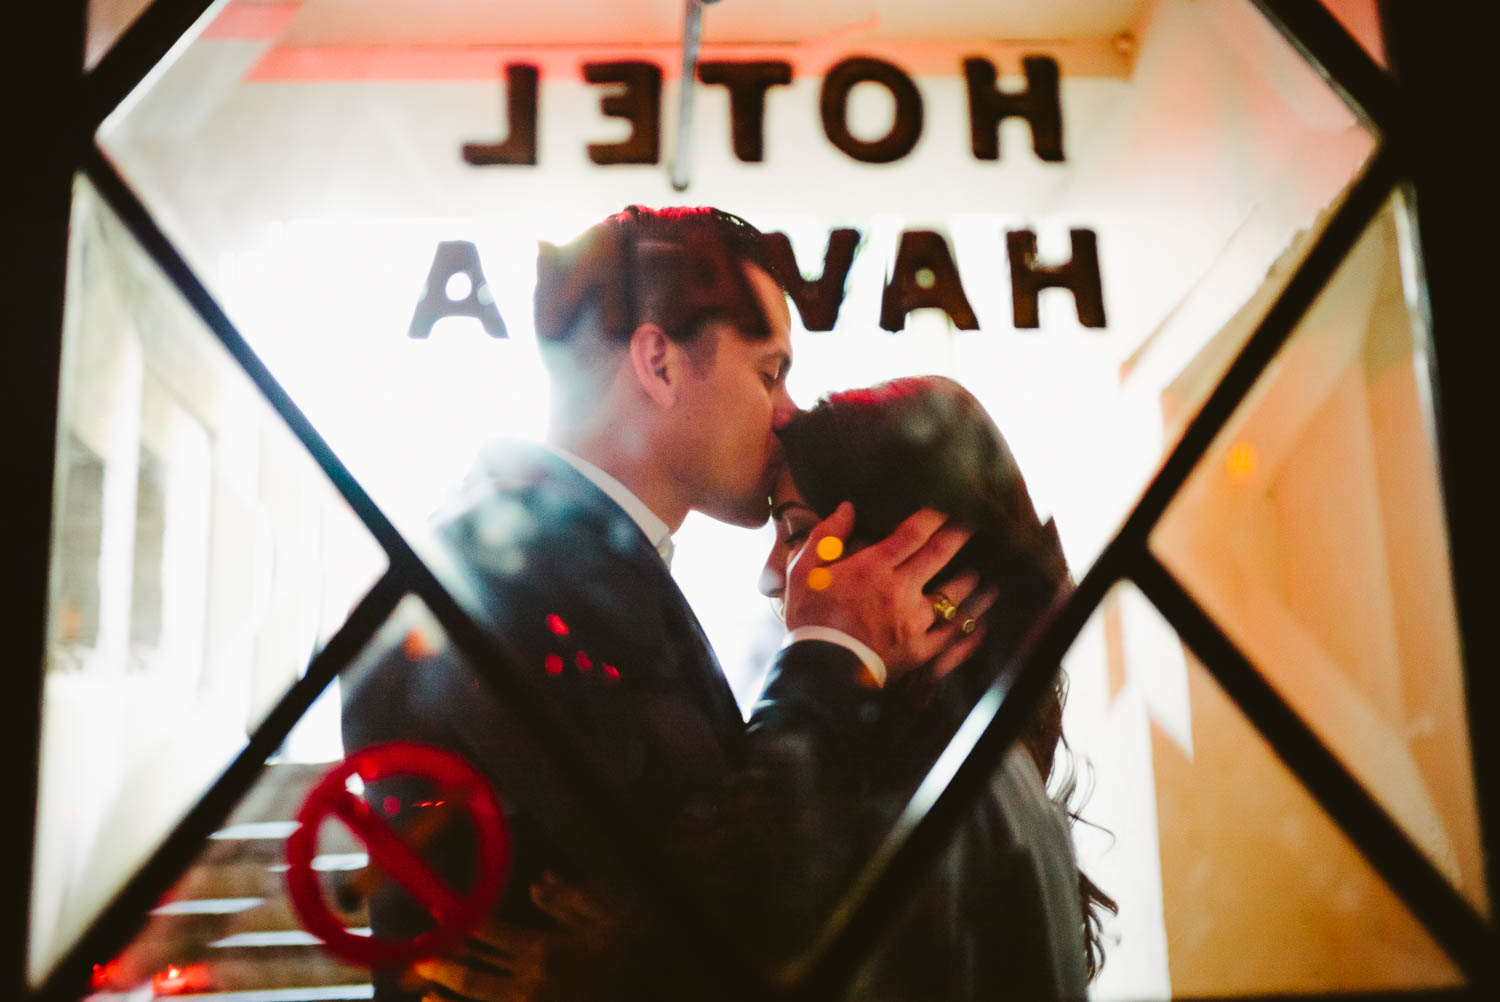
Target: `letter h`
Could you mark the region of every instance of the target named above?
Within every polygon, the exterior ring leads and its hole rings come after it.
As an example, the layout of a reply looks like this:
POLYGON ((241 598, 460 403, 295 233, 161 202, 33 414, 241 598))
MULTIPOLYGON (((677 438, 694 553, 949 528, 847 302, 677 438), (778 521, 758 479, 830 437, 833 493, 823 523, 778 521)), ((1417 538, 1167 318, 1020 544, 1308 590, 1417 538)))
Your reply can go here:
POLYGON ((1064 161, 1059 90, 1059 68, 1051 57, 1031 56, 1022 60, 1027 83, 1025 91, 1005 92, 998 89, 996 67, 989 60, 975 57, 964 60, 964 71, 968 90, 973 155, 979 160, 997 160, 999 156, 999 125, 1004 118, 1015 115, 1025 118, 1030 125, 1035 153, 1042 161, 1059 162, 1064 161))
POLYGON ((1039 327, 1038 298, 1043 288, 1065 288, 1072 292, 1079 321, 1084 327, 1101 328, 1106 326, 1100 271, 1095 233, 1088 229, 1071 229, 1072 258, 1067 262, 1053 267, 1038 264, 1036 235, 1031 229, 1007 232, 1007 245, 1011 275, 1014 326, 1018 329, 1039 327))

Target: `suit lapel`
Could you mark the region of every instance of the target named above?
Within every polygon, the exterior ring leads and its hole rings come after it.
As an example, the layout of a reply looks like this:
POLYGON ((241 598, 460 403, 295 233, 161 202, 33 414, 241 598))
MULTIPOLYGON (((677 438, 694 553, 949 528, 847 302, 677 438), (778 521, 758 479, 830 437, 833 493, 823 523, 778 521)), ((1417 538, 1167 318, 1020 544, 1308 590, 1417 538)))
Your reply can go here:
POLYGON ((546 449, 520 443, 502 452, 498 471, 492 453, 485 463, 486 472, 497 476, 499 488, 518 473, 518 461, 532 472, 520 474, 525 479, 545 478, 569 496, 583 516, 597 527, 597 539, 619 545, 623 526, 629 537, 626 556, 630 565, 641 574, 650 593, 656 597, 670 635, 674 636, 686 657, 679 681, 692 693, 695 703, 704 709, 717 736, 728 747, 736 741, 744 726, 740 710, 710 643, 700 623, 654 545, 627 512, 570 464, 546 449))

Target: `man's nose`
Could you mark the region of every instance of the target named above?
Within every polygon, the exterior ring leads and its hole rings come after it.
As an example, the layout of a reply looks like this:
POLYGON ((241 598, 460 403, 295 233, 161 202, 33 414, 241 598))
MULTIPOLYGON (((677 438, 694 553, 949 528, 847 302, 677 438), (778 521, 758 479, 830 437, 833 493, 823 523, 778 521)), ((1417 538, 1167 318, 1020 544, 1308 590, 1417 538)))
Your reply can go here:
POLYGON ((773 410, 773 428, 779 429, 788 423, 800 410, 783 386, 779 391, 775 400, 773 410))

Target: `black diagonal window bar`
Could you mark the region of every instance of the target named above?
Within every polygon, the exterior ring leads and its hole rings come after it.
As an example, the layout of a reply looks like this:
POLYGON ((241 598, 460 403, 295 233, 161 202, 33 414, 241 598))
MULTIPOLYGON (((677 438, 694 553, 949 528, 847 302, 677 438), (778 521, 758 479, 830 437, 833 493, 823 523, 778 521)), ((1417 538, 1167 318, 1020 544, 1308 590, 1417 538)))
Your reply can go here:
MULTIPOLYGON (((781 974, 782 989, 807 997, 844 984, 903 895, 921 879, 922 865, 964 813, 1050 678, 1049 663, 1055 665, 1113 584, 1131 577, 1163 608, 1188 643, 1258 725, 1285 760, 1472 979, 1487 983, 1494 935, 1273 691, 1258 689, 1254 670, 1193 603, 1174 599, 1173 582, 1146 550, 1146 537, 1192 469, 1402 174, 1399 108, 1393 84, 1322 6, 1312 0, 1256 0, 1258 6, 1385 141, 1338 213, 1179 443, 1120 532, 1033 643, 975 710, 971 721, 983 725, 966 758, 930 802, 913 802, 899 831, 868 869, 853 897, 860 907, 841 911, 811 955, 781 974)), ((87 154, 86 173, 143 246, 247 372, 383 546, 392 566, 365 603, 384 604, 399 582, 419 594, 462 648, 481 663, 505 663, 509 651, 475 623, 367 496, 264 367, 95 145, 87 154)), ((201 0, 158 0, 130 27, 87 79, 79 132, 89 135, 212 5, 201 0)), ((681 917, 700 913, 649 844, 627 846, 652 879, 658 899, 681 917)), ((724 969, 727 987, 753 986, 736 951, 702 933, 710 923, 684 922, 687 941, 724 969)), ((588 798, 607 807, 609 799, 569 750, 544 732, 535 736, 588 798)), ((130 886, 144 886, 190 855, 190 835, 180 827, 130 886)), ((118 932, 132 921, 123 907, 112 906, 90 932, 99 950, 125 945, 118 932)), ((190 813, 201 825, 235 799, 223 780, 190 813)), ((317 675, 331 677, 355 654, 337 637, 319 658, 317 675)), ((313 682, 304 681, 277 706, 277 726, 291 727, 313 682)), ((525 694, 485 671, 504 698, 526 702, 525 694)), ((354 636, 366 627, 352 619, 339 636, 354 636)), ((276 733, 262 725, 255 738, 268 740, 276 733)), ((65 987, 49 981, 49 994, 65 987)))

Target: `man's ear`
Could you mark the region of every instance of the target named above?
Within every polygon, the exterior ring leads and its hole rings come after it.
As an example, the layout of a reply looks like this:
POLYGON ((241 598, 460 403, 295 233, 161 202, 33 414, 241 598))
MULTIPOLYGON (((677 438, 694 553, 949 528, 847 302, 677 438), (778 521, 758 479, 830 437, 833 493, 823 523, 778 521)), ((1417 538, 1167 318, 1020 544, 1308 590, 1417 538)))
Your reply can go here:
POLYGON ((663 329, 655 323, 647 322, 638 326, 632 334, 629 343, 629 361, 633 375, 641 389, 660 407, 669 408, 676 403, 682 385, 685 357, 681 347, 671 340, 663 329))

